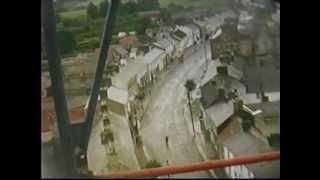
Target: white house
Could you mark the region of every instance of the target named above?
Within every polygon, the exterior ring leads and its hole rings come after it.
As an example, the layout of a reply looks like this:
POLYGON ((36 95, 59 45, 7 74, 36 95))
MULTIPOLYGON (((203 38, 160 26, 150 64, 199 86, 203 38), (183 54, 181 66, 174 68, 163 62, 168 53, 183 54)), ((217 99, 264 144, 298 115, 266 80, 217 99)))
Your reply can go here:
POLYGON ((138 50, 137 48, 132 48, 130 49, 129 58, 134 59, 136 59, 138 50))
POLYGON ((126 116, 127 112, 130 111, 130 107, 128 103, 128 91, 124 89, 116 88, 118 87, 110 86, 112 87, 108 88, 108 94, 107 105, 110 111, 111 111, 120 115, 125 116, 126 116))
POLYGON ((186 27, 190 28, 192 30, 192 34, 193 42, 194 44, 198 44, 199 43, 201 39, 200 38, 200 32, 201 30, 199 26, 194 23, 189 23, 191 24, 187 24, 186 27))
POLYGON ((194 42, 193 33, 192 29, 186 26, 177 26, 176 29, 178 29, 185 33, 186 35, 186 37, 183 37, 186 39, 186 43, 184 47, 187 48, 193 45, 194 42))
POLYGON ((181 29, 176 29, 175 31, 171 33, 171 38, 173 39, 175 46, 175 55, 176 57, 180 57, 183 53, 184 49, 186 48, 188 43, 187 34, 180 30, 181 29))
POLYGON ((146 54, 143 59, 144 59, 144 62, 147 67, 148 72, 154 74, 157 70, 157 72, 162 70, 164 67, 164 62, 166 55, 165 51, 158 48, 154 48, 146 54))
POLYGON ((173 45, 168 39, 162 39, 154 43, 155 46, 160 48, 164 50, 166 54, 170 57, 173 55, 174 46, 173 45))

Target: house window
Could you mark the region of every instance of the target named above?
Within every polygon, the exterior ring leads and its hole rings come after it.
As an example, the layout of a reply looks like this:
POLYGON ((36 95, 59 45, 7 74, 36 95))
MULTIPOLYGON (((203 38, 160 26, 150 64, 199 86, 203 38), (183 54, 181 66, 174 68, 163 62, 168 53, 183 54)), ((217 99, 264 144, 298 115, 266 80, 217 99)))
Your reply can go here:
POLYGON ((216 86, 216 81, 211 81, 211 85, 216 86))

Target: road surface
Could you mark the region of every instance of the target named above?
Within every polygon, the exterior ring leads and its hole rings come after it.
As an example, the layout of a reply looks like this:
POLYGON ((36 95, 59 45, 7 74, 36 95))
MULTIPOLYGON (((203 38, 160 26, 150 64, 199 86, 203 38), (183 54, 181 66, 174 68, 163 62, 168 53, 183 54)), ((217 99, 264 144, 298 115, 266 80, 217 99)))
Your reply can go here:
MULTIPOLYGON (((187 123, 184 117, 183 107, 186 103, 186 91, 184 85, 187 79, 193 79, 197 82, 202 74, 205 62, 203 45, 199 48, 189 48, 185 54, 185 60, 183 64, 179 64, 172 68, 156 88, 152 95, 151 100, 147 108, 143 119, 141 123, 141 133, 143 142, 146 150, 149 156, 155 159, 164 165, 167 164, 167 159, 170 164, 178 164, 203 161, 203 160, 193 140, 193 134, 189 132, 187 123), (165 140, 165 136, 169 136, 169 147, 166 146, 165 140)), ((176 175, 172 175, 169 177, 210 177, 209 171, 200 171, 198 172, 187 173, 176 175)), ((207 53, 210 53, 209 48, 209 43, 207 43, 207 53)))

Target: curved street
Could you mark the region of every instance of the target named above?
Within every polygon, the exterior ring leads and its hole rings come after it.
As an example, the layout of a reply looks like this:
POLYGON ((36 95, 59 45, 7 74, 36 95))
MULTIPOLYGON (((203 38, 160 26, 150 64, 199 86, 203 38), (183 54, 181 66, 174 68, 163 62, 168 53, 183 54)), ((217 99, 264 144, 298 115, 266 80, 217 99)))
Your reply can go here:
MULTIPOLYGON (((202 74, 205 67, 205 62, 203 44, 198 47, 193 47, 187 50, 184 62, 176 65, 168 72, 154 89, 151 100, 141 123, 141 133, 144 146, 148 155, 160 162, 164 165, 167 164, 167 159, 169 164, 178 164, 203 161, 203 160, 193 140, 193 135, 188 129, 191 122, 186 122, 183 108, 187 102, 186 95, 186 91, 184 85, 187 79, 194 79, 196 83, 202 74), (166 146, 165 140, 165 136, 169 136, 169 147, 166 146), (191 51, 192 55, 188 56, 191 51)), ((210 177, 209 172, 205 171, 188 173, 170 176, 171 177, 210 177)), ((207 49, 209 48, 209 44, 207 42, 207 49)), ((208 56, 208 61, 210 58, 210 53, 208 56)), ((207 50, 207 54, 211 51, 207 50)))

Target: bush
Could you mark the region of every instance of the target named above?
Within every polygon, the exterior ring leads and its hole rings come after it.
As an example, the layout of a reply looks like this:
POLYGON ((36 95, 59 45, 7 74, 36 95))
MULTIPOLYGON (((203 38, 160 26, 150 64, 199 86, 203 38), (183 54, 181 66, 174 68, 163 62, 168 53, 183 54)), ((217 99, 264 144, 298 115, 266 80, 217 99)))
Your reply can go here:
POLYGON ((99 16, 101 17, 105 17, 106 16, 107 10, 109 5, 107 0, 103 0, 99 5, 99 16))
POLYGON ((60 22, 61 21, 63 23, 64 27, 80 27, 84 26, 85 22, 86 24, 85 17, 83 16, 76 16, 78 17, 70 18, 61 18, 60 22))
POLYGON ((68 31, 59 31, 61 32, 57 32, 58 46, 59 49, 61 54, 65 54, 72 53, 77 47, 77 45, 74 37, 72 33, 68 31))
POLYGON ((152 168, 161 167, 162 166, 161 163, 156 160, 149 160, 147 163, 145 168, 152 168))
POLYGON ((99 43, 100 43, 99 39, 95 38, 90 38, 92 39, 88 39, 79 43, 79 49, 83 50, 86 49, 92 49, 97 48, 99 47, 99 43))
POLYGON ((98 8, 91 2, 90 2, 87 7, 87 15, 88 19, 96 19, 98 16, 98 8))

